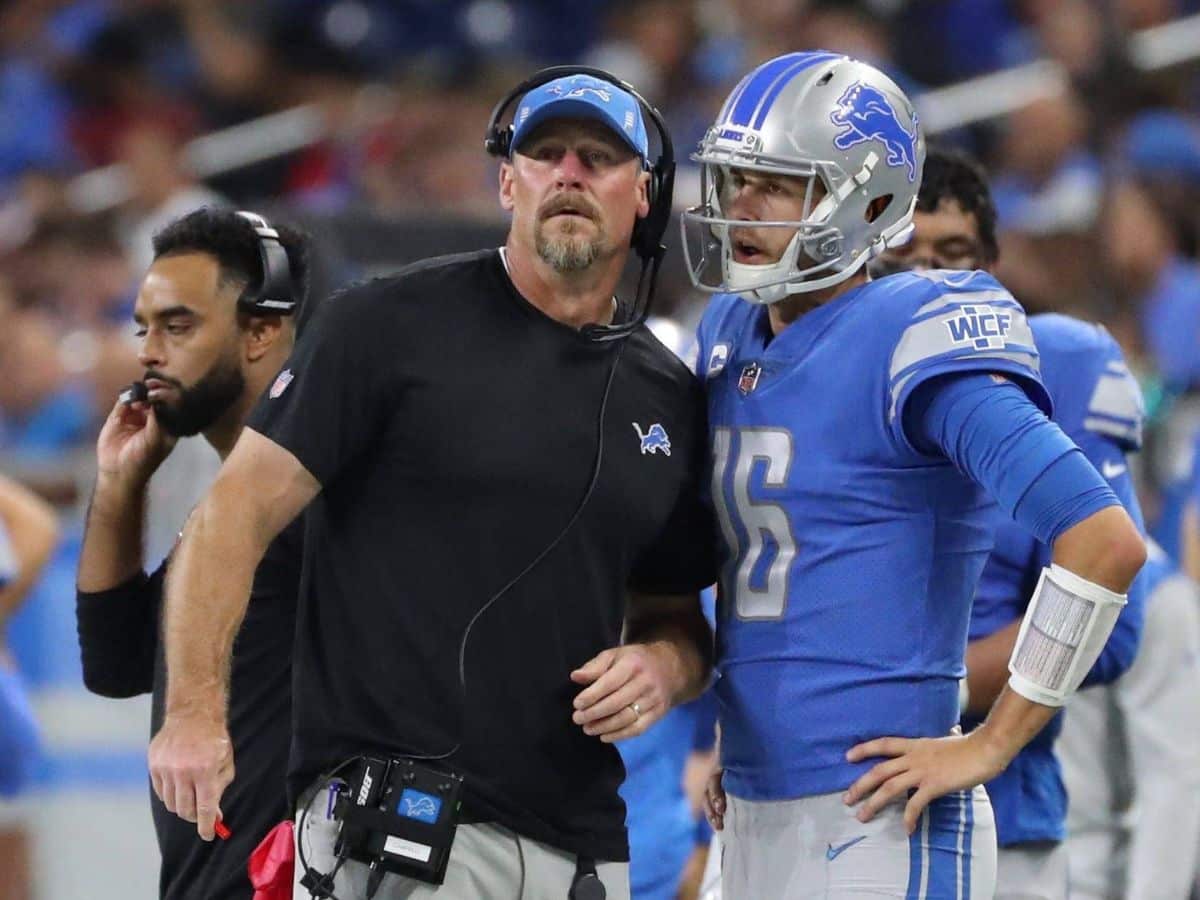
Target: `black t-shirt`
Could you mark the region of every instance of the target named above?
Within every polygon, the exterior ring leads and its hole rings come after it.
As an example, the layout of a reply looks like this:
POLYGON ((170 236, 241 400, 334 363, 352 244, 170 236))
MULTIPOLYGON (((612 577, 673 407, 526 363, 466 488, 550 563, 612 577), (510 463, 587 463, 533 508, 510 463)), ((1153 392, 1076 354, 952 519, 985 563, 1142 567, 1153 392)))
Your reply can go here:
POLYGON ((656 593, 689 593, 714 580, 712 523, 698 496, 706 441, 702 395, 693 375, 643 327, 624 343, 600 344, 542 314, 514 289, 495 250, 428 261, 345 292, 324 303, 286 365, 286 375, 253 411, 248 425, 290 451, 323 486, 309 510, 295 661, 295 732, 289 785, 295 794, 346 758, 369 752, 436 756, 463 742, 448 764, 466 777, 465 809, 472 818, 493 821, 565 850, 611 860, 627 859, 619 754, 571 722, 576 687, 568 674, 599 652, 620 643, 627 588, 656 593), (558 546, 477 618, 465 648, 466 710, 458 681, 458 650, 470 619, 561 534, 558 546), (577 521, 563 534, 592 479, 604 382, 620 353, 604 419, 602 465, 594 491, 577 521))
MULTIPOLYGON (((151 789, 152 817, 161 854, 160 896, 166 900, 249 900, 255 894, 247 873, 248 857, 269 830, 289 815, 285 779, 291 728, 291 660, 302 555, 303 517, 284 530, 269 546, 256 572, 244 622, 235 639, 230 677, 228 727, 234 754, 235 778, 221 798, 223 819, 232 832, 230 840, 201 841, 194 825, 169 812, 151 789)), ((166 684, 164 649, 159 639, 166 562, 150 576, 140 576, 107 592, 78 594, 77 611, 85 681, 90 689, 107 696, 129 696, 152 692, 152 736, 162 726, 166 684)))

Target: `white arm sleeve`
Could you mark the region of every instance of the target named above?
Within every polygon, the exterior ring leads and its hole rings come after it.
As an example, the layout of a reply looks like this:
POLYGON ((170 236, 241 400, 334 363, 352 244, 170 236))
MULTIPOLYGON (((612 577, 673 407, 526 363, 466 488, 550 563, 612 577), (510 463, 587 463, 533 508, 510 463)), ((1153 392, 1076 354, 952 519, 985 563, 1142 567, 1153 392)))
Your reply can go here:
POLYGON ((1099 656, 1127 599, 1126 595, 1116 593, 1083 578, 1055 563, 1043 570, 1027 609, 1009 663, 1010 687, 1025 698, 1043 705, 1061 707, 1069 696, 1076 690, 1099 656))
POLYGON ((1134 787, 1134 815, 1130 835, 1129 862, 1125 895, 1128 900, 1155 900, 1170 897, 1187 897, 1197 873, 1200 854, 1200 589, 1186 577, 1176 576, 1163 581, 1148 600, 1141 648, 1129 671, 1116 682, 1117 702, 1125 718, 1134 787))

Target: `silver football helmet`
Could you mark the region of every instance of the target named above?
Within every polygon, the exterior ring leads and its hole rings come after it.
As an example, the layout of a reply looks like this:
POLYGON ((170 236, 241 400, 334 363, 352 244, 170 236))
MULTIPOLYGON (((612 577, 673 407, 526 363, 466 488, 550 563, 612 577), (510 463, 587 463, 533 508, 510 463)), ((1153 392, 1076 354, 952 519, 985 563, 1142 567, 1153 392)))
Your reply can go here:
POLYGON ((701 164, 702 203, 682 214, 683 243, 691 281, 705 291, 737 292, 753 302, 774 303, 788 295, 830 287, 854 275, 871 257, 908 241, 925 155, 925 144, 916 113, 907 97, 890 78, 871 66, 842 55, 822 51, 786 54, 757 67, 737 85, 691 159, 701 164), (728 217, 728 208, 737 189, 738 170, 806 178, 802 216, 788 221, 752 221, 753 228, 784 228, 795 232, 778 262, 760 265, 737 262, 731 230, 748 222, 728 217), (867 211, 874 200, 891 196, 887 206, 870 222, 867 211))

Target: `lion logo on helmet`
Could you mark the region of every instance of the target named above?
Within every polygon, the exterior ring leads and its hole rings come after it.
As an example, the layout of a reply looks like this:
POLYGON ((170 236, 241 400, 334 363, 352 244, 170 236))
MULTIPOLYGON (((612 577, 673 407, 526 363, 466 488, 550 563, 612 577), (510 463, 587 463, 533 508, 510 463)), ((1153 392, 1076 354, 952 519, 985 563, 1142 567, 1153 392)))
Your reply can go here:
POLYGON ((858 80, 849 87, 838 100, 837 107, 830 117, 833 123, 846 129, 835 136, 834 145, 841 150, 846 150, 860 143, 873 140, 882 143, 887 151, 886 161, 889 166, 896 167, 907 166, 908 180, 913 183, 916 179, 916 154, 915 115, 913 133, 906 130, 885 94, 877 88, 858 80))

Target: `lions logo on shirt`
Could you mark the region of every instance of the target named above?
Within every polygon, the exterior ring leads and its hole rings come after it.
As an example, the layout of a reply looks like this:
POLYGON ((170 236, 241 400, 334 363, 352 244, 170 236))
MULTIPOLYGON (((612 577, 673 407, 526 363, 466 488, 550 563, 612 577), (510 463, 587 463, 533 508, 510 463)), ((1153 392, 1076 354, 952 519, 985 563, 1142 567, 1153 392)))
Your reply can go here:
POLYGON ((669 438, 663 426, 659 423, 653 423, 644 434, 638 423, 634 422, 632 424, 640 440, 640 449, 642 454, 652 454, 661 450, 665 456, 671 456, 671 446, 669 438))

